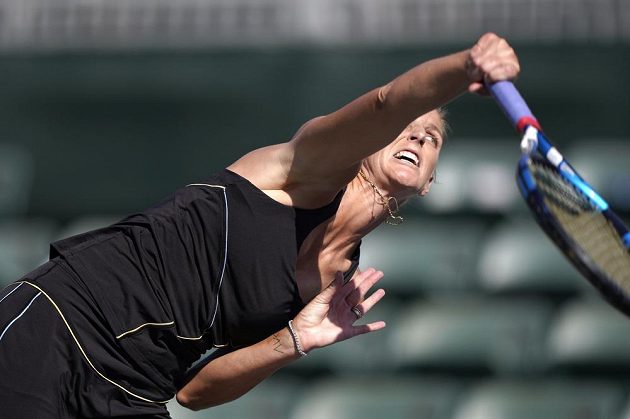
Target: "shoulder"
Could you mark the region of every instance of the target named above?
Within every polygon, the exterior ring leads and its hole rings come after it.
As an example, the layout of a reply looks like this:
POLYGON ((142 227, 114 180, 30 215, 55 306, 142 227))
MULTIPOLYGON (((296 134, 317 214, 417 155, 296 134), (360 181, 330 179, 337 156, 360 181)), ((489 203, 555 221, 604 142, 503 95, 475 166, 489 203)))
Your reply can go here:
POLYGON ((292 155, 289 143, 281 143, 256 149, 246 154, 226 168, 245 178, 261 189, 281 189, 287 184, 288 178, 288 169, 291 165, 292 155))
POLYGON ((297 140, 273 145, 257 149, 247 154, 229 166, 228 169, 242 176, 272 198, 285 205, 303 208, 318 208, 333 201, 339 192, 355 174, 347 170, 330 170, 324 173, 314 169, 318 164, 314 156, 310 160, 307 153, 296 153, 297 140))

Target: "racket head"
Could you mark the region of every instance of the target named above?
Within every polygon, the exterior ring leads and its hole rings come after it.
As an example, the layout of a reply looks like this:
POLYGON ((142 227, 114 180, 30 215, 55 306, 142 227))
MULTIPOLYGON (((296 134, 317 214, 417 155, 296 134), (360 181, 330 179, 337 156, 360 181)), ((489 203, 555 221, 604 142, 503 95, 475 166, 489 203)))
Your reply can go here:
POLYGON ((609 302, 630 317, 630 253, 627 242, 628 229, 617 215, 609 208, 604 210, 574 185, 571 179, 559 169, 537 153, 521 155, 516 173, 517 184, 522 195, 538 224, 582 275, 594 285, 609 302))

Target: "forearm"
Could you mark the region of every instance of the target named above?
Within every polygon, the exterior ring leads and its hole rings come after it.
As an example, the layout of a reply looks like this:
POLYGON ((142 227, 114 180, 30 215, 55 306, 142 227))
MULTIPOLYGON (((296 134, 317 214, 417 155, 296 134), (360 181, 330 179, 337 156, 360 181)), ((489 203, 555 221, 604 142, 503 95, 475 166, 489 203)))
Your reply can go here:
POLYGON ((377 101, 386 118, 394 120, 397 125, 394 129, 397 135, 401 128, 399 124, 404 124, 427 112, 442 106, 448 103, 466 91, 472 81, 469 73, 470 59, 470 51, 466 50, 457 53, 427 61, 402 74, 386 86, 379 90, 377 101))
MULTIPOLYGON (((355 103, 351 103, 345 111, 350 111, 340 117, 347 120, 348 128, 352 130, 355 138, 360 139, 360 147, 354 149, 362 153, 355 158, 359 160, 379 150, 391 142, 408 124, 419 116, 448 103, 466 91, 471 82, 467 72, 469 50, 427 61, 407 71, 386 85, 369 93, 355 103)), ((335 125, 339 130, 340 121, 335 117, 335 125)))
MULTIPOLYGON (((197 410, 228 402, 241 396, 279 369, 300 357, 289 329, 285 327, 265 340, 254 345, 232 352, 210 361, 178 392, 177 399, 180 404, 193 410, 197 410)), ((382 272, 369 269, 354 276, 352 280, 344 285, 342 272, 337 272, 335 281, 308 303, 293 320, 293 329, 303 351, 308 352, 366 333, 382 329, 385 325, 383 321, 366 324, 354 325, 358 317, 350 310, 355 306, 363 313, 367 313, 384 295, 382 288, 366 298, 366 294, 376 282, 382 278, 382 272)))
POLYGON ((179 403, 190 409, 197 410, 214 406, 231 401, 243 395, 276 371, 299 357, 288 329, 284 328, 261 342, 245 348, 240 349, 213 360, 203 367, 177 394, 177 399, 179 403))
POLYGON ((505 40, 493 34, 489 33, 482 36, 472 48, 430 60, 416 66, 382 87, 374 89, 335 112, 312 120, 305 124, 292 140, 293 152, 290 175, 294 177, 296 182, 307 182, 311 179, 327 179, 332 186, 343 185, 355 176, 362 159, 376 152, 392 142, 408 124, 423 114, 445 105, 466 91, 485 93, 484 83, 513 79, 518 75, 520 68, 515 52, 505 40))
MULTIPOLYGON (((406 126, 417 117, 449 102, 466 91, 471 82, 467 71, 469 51, 464 51, 435 59, 423 63, 411 69, 384 86, 373 90, 356 99, 337 111, 309 122, 298 133, 293 141, 296 158, 292 167, 304 168, 307 176, 312 177, 312 172, 320 172, 328 176, 352 167, 367 156, 381 149, 395 139, 406 126)), ((351 178, 357 173, 348 173, 351 178)), ((349 180, 341 178, 340 182, 349 180)))
MULTIPOLYGON (((364 131, 356 138, 361 138, 361 144, 369 146, 368 155, 379 150, 390 142, 412 121, 419 116, 448 103, 466 91, 471 82, 467 74, 468 50, 427 61, 402 74, 386 85, 369 93, 348 106, 339 117, 346 119, 356 134, 358 128, 364 131)), ((335 115, 335 123, 338 128, 340 122, 335 115)))

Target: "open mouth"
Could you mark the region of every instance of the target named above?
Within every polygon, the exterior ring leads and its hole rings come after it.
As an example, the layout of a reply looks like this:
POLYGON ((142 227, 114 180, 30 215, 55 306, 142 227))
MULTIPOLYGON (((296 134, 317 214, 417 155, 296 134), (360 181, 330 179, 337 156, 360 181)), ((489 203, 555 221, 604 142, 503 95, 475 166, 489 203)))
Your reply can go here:
POLYGON ((419 159, 417 155, 415 153, 408 151, 404 150, 406 151, 401 151, 395 154, 394 157, 399 160, 407 162, 410 164, 414 165, 415 167, 419 167, 419 159))

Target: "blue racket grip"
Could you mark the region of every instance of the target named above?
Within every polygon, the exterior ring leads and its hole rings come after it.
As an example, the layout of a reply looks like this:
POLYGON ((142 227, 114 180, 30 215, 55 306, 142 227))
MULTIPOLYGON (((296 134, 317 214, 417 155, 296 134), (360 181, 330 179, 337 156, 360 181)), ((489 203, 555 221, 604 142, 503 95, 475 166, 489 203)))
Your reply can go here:
POLYGON ((485 85, 499 106, 510 121, 513 127, 520 133, 524 132, 528 125, 532 125, 540 130, 540 125, 529 108, 525 101, 511 81, 500 81, 496 83, 485 85))

